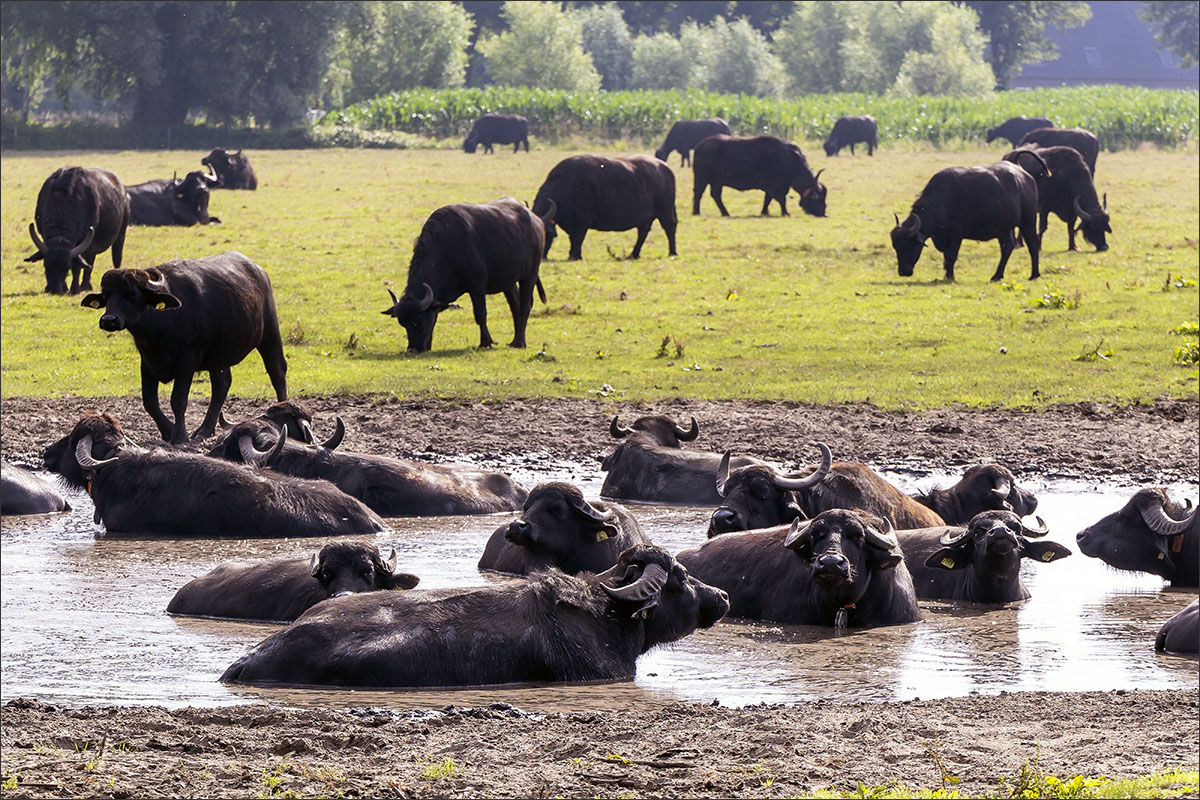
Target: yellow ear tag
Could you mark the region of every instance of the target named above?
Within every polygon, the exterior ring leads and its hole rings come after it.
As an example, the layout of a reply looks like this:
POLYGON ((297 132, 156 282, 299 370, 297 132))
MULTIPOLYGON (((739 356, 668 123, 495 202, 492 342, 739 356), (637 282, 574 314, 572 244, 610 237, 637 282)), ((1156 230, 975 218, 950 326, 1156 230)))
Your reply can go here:
POLYGON ((948 569, 952 569, 956 563, 953 559, 948 557, 944 557, 940 563, 948 569))
POLYGON ((1052 551, 1047 551, 1042 554, 1042 560, 1045 562, 1049 562, 1055 557, 1055 553, 1052 551))
POLYGON ((647 610, 644 609, 640 611, 640 615, 642 619, 646 619, 648 614, 647 610))
POLYGON ((88 303, 89 307, 93 308, 93 309, 101 307, 100 306, 99 301, 95 300, 93 300, 88 303))
POLYGON ((1157 554, 1157 558, 1158 560, 1162 560, 1165 558, 1165 554, 1164 554, 1160 552, 1160 553, 1157 554))
POLYGON ((596 532, 595 542, 601 542, 606 540, 610 538, 608 532, 601 530, 596 532))
POLYGON ((166 306, 166 303, 161 301, 155 305, 155 309, 158 310, 165 310, 166 306))

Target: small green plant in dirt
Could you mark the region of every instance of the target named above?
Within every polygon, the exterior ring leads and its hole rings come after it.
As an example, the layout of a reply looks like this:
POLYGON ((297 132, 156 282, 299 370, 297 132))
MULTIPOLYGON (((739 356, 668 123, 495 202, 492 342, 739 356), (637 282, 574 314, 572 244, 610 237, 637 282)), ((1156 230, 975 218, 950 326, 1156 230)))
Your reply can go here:
POLYGON ((1031 310, 1038 309, 1054 309, 1071 310, 1079 308, 1082 298, 1082 293, 1077 287, 1073 292, 1065 293, 1054 287, 1050 287, 1039 297, 1035 297, 1028 302, 1026 307, 1031 310))
POLYGON ((281 762, 269 769, 264 769, 261 778, 260 798, 296 798, 294 790, 282 788, 286 776, 294 772, 293 768, 285 762, 281 762))
POLYGON ((1196 280, 1177 274, 1168 273, 1162 289, 1165 293, 1175 289, 1182 289, 1196 287, 1197 283, 1196 280))
POLYGON ((675 358, 682 357, 685 351, 685 347, 682 341, 671 334, 667 334, 662 340, 655 356, 657 358, 664 358, 669 357, 673 348, 675 358))
POLYGON ((1200 324, 1193 322, 1185 322, 1171 329, 1170 332, 1176 335, 1196 335, 1200 334, 1200 324))
POLYGON ((1187 342, 1175 349, 1173 361, 1176 363, 1184 366, 1188 366, 1200 364, 1200 345, 1196 342, 1187 342))
POLYGON ((1106 350, 1102 350, 1104 343, 1103 337, 1093 348, 1086 348, 1078 355, 1073 358, 1075 361, 1088 362, 1099 360, 1109 360, 1114 356, 1114 351, 1110 348, 1106 350))
POLYGON ((961 779, 950 772, 941 753, 940 746, 940 738, 936 736, 931 740, 924 740, 923 744, 939 773, 943 791, 948 791, 951 786, 961 782, 961 779))
POLYGON ((447 758, 438 763, 426 765, 422 771, 422 776, 424 780, 433 782, 452 777, 459 773, 461 769, 452 758, 447 758))
POLYGON ((19 782, 19 772, 7 773, 7 772, 0 775, 0 789, 7 791, 12 791, 18 788, 19 782))
POLYGON ((541 349, 532 355, 528 360, 532 362, 553 362, 557 360, 555 357, 548 352, 548 345, 544 342, 541 349))

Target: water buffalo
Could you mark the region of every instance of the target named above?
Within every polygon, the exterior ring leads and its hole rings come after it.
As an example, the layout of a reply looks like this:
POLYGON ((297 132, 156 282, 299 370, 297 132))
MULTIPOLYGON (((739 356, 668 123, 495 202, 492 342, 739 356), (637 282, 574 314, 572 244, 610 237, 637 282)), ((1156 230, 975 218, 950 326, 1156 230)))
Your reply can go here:
POLYGON ((493 143, 506 144, 513 144, 515 154, 523 146, 527 153, 529 149, 527 119, 522 115, 485 114, 474 122, 471 130, 463 142, 463 150, 467 153, 475 153, 479 144, 483 144, 485 153, 494 153, 493 143))
POLYGON ((671 257, 677 255, 675 235, 677 224, 675 205, 675 177, 669 167, 657 159, 641 155, 619 158, 582 155, 565 158, 552 169, 536 194, 533 210, 554 221, 547 228, 543 257, 547 256, 560 227, 570 239, 569 260, 582 259, 582 245, 588 230, 615 231, 637 228, 637 239, 629 258, 637 260, 654 221, 658 221, 666 234, 671 257), (556 213, 547 213, 549 208, 556 208, 556 213))
POLYGON ((987 511, 1013 511, 1019 518, 1031 514, 1037 509, 1037 498, 1031 493, 1018 485, 1014 476, 1008 468, 998 464, 982 464, 968 468, 961 479, 953 486, 945 489, 937 488, 911 495, 914 500, 931 509, 948 525, 964 525, 978 514, 987 511))
POLYGON ((506 475, 463 465, 434 465, 383 456, 352 453, 336 450, 344 435, 344 424, 339 416, 335 433, 321 445, 303 444, 287 436, 279 443, 279 431, 271 422, 259 419, 239 423, 231 428, 223 441, 209 452, 210 456, 268 467, 277 472, 301 478, 326 480, 381 515, 389 517, 484 514, 518 510, 526 497, 527 491, 506 475))
POLYGON ((1006 603, 1028 599, 1031 595, 1020 578, 1021 559, 1025 558, 1034 563, 1048 563, 1071 555, 1070 549, 1051 541, 1030 541, 1029 536, 1043 536, 1048 532, 1043 524, 1037 528, 1026 526, 1016 514, 1008 511, 986 511, 973 517, 965 527, 943 526, 895 532, 910 568, 917 597, 924 599, 941 599, 986 603, 1006 603))
POLYGON ((477 569, 521 575, 552 567, 569 574, 584 572, 601 572, 613 566, 621 553, 631 547, 651 545, 633 516, 616 503, 589 503, 578 488, 568 483, 550 482, 535 487, 526 500, 519 518, 498 528, 488 540, 477 569))
POLYGON ((167 448, 142 448, 126 438, 116 418, 88 411, 69 434, 46 448, 43 456, 46 469, 59 473, 68 485, 89 491, 95 505, 94 522, 103 524, 109 533, 177 536, 282 538, 379 534, 387 530, 382 520, 363 504, 324 481, 304 480, 167 448))
POLYGON ((101 168, 68 167, 57 170, 44 182, 38 196, 34 222, 29 225, 29 233, 38 251, 26 258, 26 262, 44 261, 47 293, 68 294, 66 279, 68 272, 72 275, 71 294, 92 288, 91 275, 97 255, 110 248, 114 267, 121 266, 126 229, 130 221, 130 203, 124 186, 113 172, 101 168))
POLYGON ((494 343, 487 325, 486 295, 504 292, 514 320, 514 336, 509 346, 521 348, 526 347, 526 326, 532 306, 535 286, 543 303, 547 300, 538 274, 548 227, 553 224, 555 209, 552 203, 541 218, 509 196, 492 202, 480 204, 457 203, 436 209, 425 222, 413 250, 404 294, 399 298, 389 289, 393 305, 380 313, 395 317, 407 334, 409 352, 425 352, 432 348, 433 331, 439 314, 462 294, 469 294, 480 335, 480 348, 490 348, 494 343))
MULTIPOLYGON (((619 441, 613 451, 603 459, 601 468, 606 474, 600 496, 615 499, 690 505, 719 505, 722 499, 715 489, 713 479, 722 458, 715 452, 682 450, 681 443, 693 441, 699 434, 699 427, 693 416, 688 430, 678 426, 674 420, 664 416, 645 416, 634 421, 631 427, 624 427, 615 415, 610 424, 610 434, 619 441)), ((737 457, 732 460, 731 467, 735 469, 765 462, 749 457, 737 457)))
POLYGON ((1189 605, 1164 624, 1157 635, 1154 648, 1160 652, 1194 655, 1200 654, 1200 600, 1193 600, 1189 605))
POLYGON ((730 616, 787 623, 842 627, 890 625, 916 621, 921 618, 911 579, 898 544, 886 520, 860 511, 837 509, 822 512, 810 521, 795 519, 790 527, 782 526, 717 537, 697 548, 678 553, 678 560, 696 578, 726 591, 730 599, 730 616))
POLYGON ((279 401, 287 399, 286 365, 271 282, 264 270, 238 251, 227 252, 194 260, 171 261, 148 269, 109 270, 102 278, 100 292, 86 295, 81 306, 106 309, 98 324, 105 331, 129 330, 141 358, 141 384, 143 405, 157 425, 163 439, 179 445, 187 441, 185 414, 194 373, 207 370, 213 388, 210 404, 201 426, 193 434, 199 440, 213 435, 232 381, 231 368, 257 348, 279 401), (157 385, 174 381, 170 402, 175 421, 172 425, 160 408, 157 385))
POLYGON ((764 190, 764 199, 761 214, 767 215, 770 202, 774 200, 779 204, 782 216, 788 216, 786 201, 789 188, 801 193, 800 205, 806 213, 819 217, 826 216, 826 187, 819 182, 820 170, 814 175, 797 144, 773 136, 741 137, 718 135, 707 138, 696 147, 693 163, 694 179, 693 215, 700 215, 700 201, 706 188, 711 187, 711 196, 723 216, 730 216, 721 198, 724 185, 739 190, 764 190))
POLYGON ((70 506, 57 489, 25 468, 3 462, 0 466, 0 515, 22 515, 51 513, 70 510, 70 506))
POLYGON ((655 157, 662 161, 667 162, 671 151, 678 151, 681 155, 681 166, 691 165, 691 151, 703 140, 709 136, 721 134, 730 135, 731 130, 723 118, 711 118, 704 120, 681 120, 674 123, 668 133, 662 145, 655 153, 655 157))
POLYGON ((214 148, 209 155, 201 159, 201 164, 207 167, 216 174, 219 182, 215 188, 257 190, 257 178, 247 155, 241 150, 234 152, 228 151, 223 148, 214 148))
POLYGON ((821 465, 792 474, 783 474, 768 466, 752 466, 730 471, 726 453, 718 470, 716 480, 717 491, 725 499, 711 516, 708 531, 709 538, 726 533, 788 524, 795 519, 811 518, 828 509, 858 509, 887 519, 896 528, 925 527, 944 524, 944 520, 932 510, 903 493, 865 465, 853 462, 833 462, 831 453, 825 445, 816 443, 822 454, 821 465))
POLYGON ((1027 133, 1036 129, 1053 127, 1053 123, 1048 118, 1019 116, 1011 118, 1005 122, 988 130, 986 141, 990 143, 998 138, 1008 139, 1015 148, 1027 133))
POLYGON ((824 145, 824 150, 827 156, 836 156, 842 148, 849 146, 853 156, 855 143, 865 143, 868 147, 868 155, 873 157, 873 152, 877 145, 877 123, 874 117, 867 115, 844 117, 838 119, 824 145))
POLYGON ((1107 251, 1106 233, 1112 233, 1105 194, 1103 204, 1098 199, 1091 174, 1079 153, 1073 148, 1062 146, 1031 148, 1041 160, 1041 164, 1031 157, 1031 150, 1026 148, 1017 149, 1004 156, 1004 160, 1020 165, 1033 175, 1038 186, 1039 206, 1039 235, 1044 236, 1051 211, 1059 216, 1067 225, 1069 250, 1075 251, 1076 218, 1079 222, 1078 232, 1100 252, 1107 251), (1041 168, 1042 163, 1048 168, 1049 172, 1041 168))
POLYGON ((1027 133, 1015 145, 1034 145, 1039 147, 1064 146, 1073 148, 1081 155, 1093 178, 1099 150, 1099 139, 1091 132, 1081 128, 1063 129, 1047 127, 1033 130, 1027 133))
POLYGON ((190 581, 177 591, 167 606, 167 612, 173 615, 280 622, 291 622, 311 607, 328 598, 376 590, 411 589, 419 583, 418 576, 396 572, 397 555, 394 548, 386 561, 372 542, 352 541, 328 543, 309 557, 287 557, 249 562, 237 561, 220 564, 209 572, 190 581))
POLYGON ((1077 534, 1076 540, 1081 552, 1088 556, 1098 558, 1116 569, 1157 574, 1176 587, 1195 587, 1200 585, 1200 518, 1195 507, 1188 508, 1172 501, 1163 488, 1144 488, 1137 491, 1123 508, 1106 516, 1077 534))
POLYGON ((896 227, 890 232, 901 276, 911 276, 927 239, 931 239, 937 249, 943 253, 946 280, 954 280, 954 267, 962 241, 966 239, 981 241, 998 239, 1002 256, 991 281, 1003 280, 1006 265, 1014 247, 1013 230, 1019 229, 1029 251, 1032 269, 1030 280, 1039 278, 1039 239, 1037 235, 1038 197, 1036 182, 1024 169, 1007 162, 977 167, 958 167, 943 169, 931 178, 914 204, 908 217, 902 224, 896 214, 896 227))
POLYGON ((614 568, 598 575, 569 576, 557 570, 545 570, 524 581, 514 581, 495 586, 404 592, 376 592, 331 599, 308 611, 289 627, 263 641, 224 672, 221 682, 266 685, 397 687, 459 686, 533 682, 630 680, 635 674, 637 657, 656 645, 678 640, 698 629, 710 627, 730 608, 725 593, 690 577, 668 552, 655 547, 636 547, 623 552, 614 568))
POLYGON ((187 226, 220 223, 220 219, 209 215, 208 210, 211 189, 221 185, 216 175, 194 171, 188 173, 184 179, 179 178, 155 180, 127 187, 130 206, 130 224, 156 226, 179 225, 187 226))

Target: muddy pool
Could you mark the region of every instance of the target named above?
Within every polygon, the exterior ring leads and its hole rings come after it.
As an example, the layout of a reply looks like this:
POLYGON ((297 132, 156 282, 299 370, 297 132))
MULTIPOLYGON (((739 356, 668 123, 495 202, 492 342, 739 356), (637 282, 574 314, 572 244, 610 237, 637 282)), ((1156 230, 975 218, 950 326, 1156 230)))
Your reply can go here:
MULTIPOLYGON (((178 707, 260 703, 303 706, 420 708, 507 702, 529 711, 604 710, 681 701, 745 705, 819 700, 889 701, 1023 690, 1063 691, 1195 688, 1197 660, 1156 654, 1152 643, 1160 624, 1192 600, 1196 593, 1171 590, 1157 577, 1116 572, 1076 551, 1074 533, 1125 503, 1135 486, 1047 480, 1022 483, 1039 495, 1038 513, 1051 528, 1050 538, 1077 552, 1059 563, 1023 566, 1023 578, 1034 597, 1022 604, 989 607, 922 600, 924 620, 916 624, 835 634, 831 629, 729 621, 641 657, 635 681, 615 684, 499 687, 467 691, 395 691, 270 690, 223 686, 216 681, 226 666, 279 626, 172 617, 163 610, 178 587, 222 561, 313 552, 316 540, 153 540, 107 537, 92 521, 92 505, 86 494, 68 491, 72 512, 40 517, 4 517, 0 529, 1 699, 28 697, 67 706, 104 704, 178 707)), ((390 519, 391 532, 376 538, 381 549, 396 547, 401 569, 421 576, 421 588, 476 585, 497 579, 474 569, 490 533, 509 516, 390 519)), ((673 552, 701 544, 710 509, 630 505, 647 535, 673 552)), ((529 487, 546 480, 571 480, 590 498, 598 497, 603 476, 596 465, 523 458, 521 465, 486 464, 505 469, 529 487)), ((905 491, 952 483, 957 476, 884 473, 905 491)), ((1196 498, 1195 484, 1169 487, 1176 496, 1196 498)))

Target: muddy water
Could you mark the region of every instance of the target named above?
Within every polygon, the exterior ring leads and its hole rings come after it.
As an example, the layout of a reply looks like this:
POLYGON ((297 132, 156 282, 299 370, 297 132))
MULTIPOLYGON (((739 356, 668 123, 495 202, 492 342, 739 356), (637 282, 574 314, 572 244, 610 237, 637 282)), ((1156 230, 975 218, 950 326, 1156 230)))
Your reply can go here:
MULTIPOLYGON (((0 539, 3 700, 26 696, 71 706, 95 704, 202 706, 263 702, 296 705, 427 707, 478 705, 502 700, 535 711, 621 708, 633 704, 690 701, 736 705, 833 699, 880 701, 1027 690, 1091 690, 1195 687, 1197 661, 1155 654, 1152 643, 1159 626, 1196 595, 1167 589, 1159 578, 1116 572, 1080 554, 1053 564, 1026 564, 1023 576, 1034 597, 1023 604, 983 607, 924 601, 922 623, 836 635, 828 629, 730 621, 641 657, 635 682, 617 684, 491 688, 471 691, 380 692, 271 690, 223 687, 216 679, 230 663, 279 626, 169 617, 163 609, 179 586, 224 560, 311 553, 313 540, 130 540, 103 536, 86 494, 68 493, 73 512, 43 517, 4 517, 0 539)), ((490 517, 397 519, 377 544, 397 548, 402 569, 420 575, 422 589, 494 581, 474 568, 488 535, 512 515, 490 517)), ((1039 513, 1051 527, 1051 538, 1075 550, 1074 532, 1123 504, 1135 488, 1050 481, 1028 485, 1040 496, 1039 513)), ((653 541, 675 552, 701 543, 709 510, 635 505, 632 509, 653 541)), ((513 476, 531 486, 543 480, 571 480, 597 498, 602 478, 595 465, 544 462, 513 469, 513 476)), ((951 476, 887 476, 907 490, 951 483, 951 476)), ((1195 485, 1171 488, 1195 499, 1195 485)))

